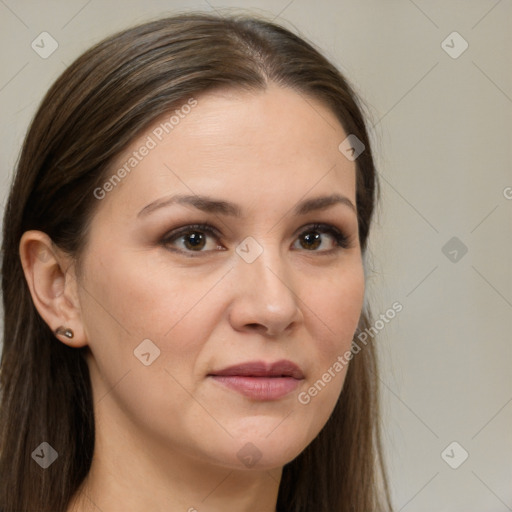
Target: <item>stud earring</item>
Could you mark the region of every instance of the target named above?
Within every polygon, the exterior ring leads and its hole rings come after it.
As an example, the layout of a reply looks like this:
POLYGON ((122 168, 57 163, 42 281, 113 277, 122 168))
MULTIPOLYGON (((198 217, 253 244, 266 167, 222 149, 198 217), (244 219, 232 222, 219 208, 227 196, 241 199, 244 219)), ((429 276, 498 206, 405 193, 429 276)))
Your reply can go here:
POLYGON ((74 334, 72 330, 73 329, 62 327, 64 326, 60 326, 54 331, 56 335, 59 335, 60 334, 65 336, 70 339, 73 338, 74 334))

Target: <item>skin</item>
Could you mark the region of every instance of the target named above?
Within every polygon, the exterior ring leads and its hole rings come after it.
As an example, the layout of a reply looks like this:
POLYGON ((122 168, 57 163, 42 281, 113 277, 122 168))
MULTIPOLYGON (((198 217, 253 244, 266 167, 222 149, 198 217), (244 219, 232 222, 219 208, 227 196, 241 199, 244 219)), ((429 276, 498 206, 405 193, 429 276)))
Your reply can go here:
MULTIPOLYGON (((343 203, 302 215, 292 214, 297 202, 335 193, 345 196, 355 205, 355 166, 337 148, 347 135, 332 112, 316 100, 271 83, 264 92, 217 91, 197 96, 198 104, 103 200, 98 200, 79 274, 74 260, 57 249, 43 232, 27 231, 20 242, 21 259, 35 305, 52 330, 61 325, 74 329, 72 340, 58 334, 58 340, 72 347, 88 346, 87 358, 93 389, 96 436, 94 458, 88 476, 70 504, 67 512, 100 509, 104 512, 152 510, 274 512, 282 467, 301 453, 325 425, 342 390, 346 367, 305 406, 298 401, 299 393, 308 390, 351 344, 364 300, 364 274, 355 211, 343 203), (208 374, 234 364, 256 360, 271 362, 288 358, 302 369, 304 376, 297 389, 279 400, 261 401, 251 399, 214 381, 208 374), (174 204, 137 217, 140 211, 155 200, 174 194, 197 194, 238 204, 242 217, 203 212, 190 205, 174 204), (195 223, 207 223, 219 230, 219 238, 203 232, 205 244, 195 253, 189 237, 169 239, 172 230, 195 223), (306 241, 311 223, 326 223, 339 229, 349 238, 349 247, 339 247, 331 234, 321 231, 319 247, 306 241), (146 367, 133 353, 144 339, 149 339, 160 349, 160 356, 146 367), (235 248, 250 235, 264 251, 250 264, 240 257, 235 248), (248 442, 255 446, 261 458, 249 468, 236 455, 248 442)), ((115 161, 110 176, 139 148, 162 120, 158 120, 115 161)))

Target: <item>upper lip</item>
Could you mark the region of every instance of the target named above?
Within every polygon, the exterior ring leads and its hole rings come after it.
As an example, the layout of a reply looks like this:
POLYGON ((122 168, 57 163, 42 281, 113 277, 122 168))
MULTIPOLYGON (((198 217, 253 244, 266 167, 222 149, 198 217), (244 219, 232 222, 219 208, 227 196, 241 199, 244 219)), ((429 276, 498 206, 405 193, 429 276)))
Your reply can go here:
POLYGON ((302 370, 294 362, 287 360, 280 360, 272 363, 266 363, 262 361, 255 361, 247 362, 235 365, 219 370, 211 372, 210 375, 219 376, 242 376, 265 377, 292 377, 296 379, 303 379, 304 377, 302 370))

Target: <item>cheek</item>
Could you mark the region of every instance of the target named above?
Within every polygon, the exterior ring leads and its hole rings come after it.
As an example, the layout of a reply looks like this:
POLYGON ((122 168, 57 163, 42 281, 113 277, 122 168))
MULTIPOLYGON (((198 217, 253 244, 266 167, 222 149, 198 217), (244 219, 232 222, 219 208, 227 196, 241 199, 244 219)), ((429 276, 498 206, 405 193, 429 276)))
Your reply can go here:
POLYGON ((310 308, 309 321, 311 326, 313 350, 312 357, 314 361, 311 374, 301 399, 299 395, 299 403, 316 409, 318 413, 319 425, 321 417, 325 422, 335 405, 343 386, 350 359, 346 357, 347 352, 351 349, 353 336, 357 327, 363 305, 365 286, 363 264, 352 266, 339 273, 337 279, 332 279, 314 294, 309 294, 307 301, 310 308))
POLYGON ((87 328, 90 345, 99 365, 106 361, 118 361, 118 366, 131 367, 136 356, 135 352, 144 340, 151 340, 152 344, 145 342, 159 356, 154 362, 163 367, 177 367, 185 375, 190 375, 194 361, 215 323, 219 321, 218 312, 223 286, 215 272, 196 274, 189 269, 169 268, 168 264, 153 260, 143 253, 130 254, 127 250, 116 253, 104 251, 101 256, 98 250, 87 268, 87 275, 92 276, 84 285, 84 323, 87 328))
POLYGON ((151 428, 177 428, 190 405, 190 393, 195 383, 197 359, 218 319, 216 306, 223 292, 222 285, 215 287, 218 277, 213 275, 191 278, 189 274, 176 270, 168 273, 165 266, 148 265, 145 257, 129 257, 127 253, 105 254, 101 258, 97 251, 87 270, 89 280, 83 283, 83 321, 86 326, 94 361, 89 361, 89 366, 98 397, 106 396, 99 406, 98 415, 108 417, 114 415, 107 408, 118 405, 134 424, 151 428), (99 271, 106 268, 112 269, 107 273, 99 271))
POLYGON ((358 323, 363 305, 365 288, 364 273, 362 264, 355 264, 340 271, 333 276, 313 293, 308 293, 303 302, 311 309, 311 323, 315 325, 316 332, 324 334, 313 337, 318 341, 318 347, 321 352, 331 356, 345 347, 350 348, 350 344, 358 323))

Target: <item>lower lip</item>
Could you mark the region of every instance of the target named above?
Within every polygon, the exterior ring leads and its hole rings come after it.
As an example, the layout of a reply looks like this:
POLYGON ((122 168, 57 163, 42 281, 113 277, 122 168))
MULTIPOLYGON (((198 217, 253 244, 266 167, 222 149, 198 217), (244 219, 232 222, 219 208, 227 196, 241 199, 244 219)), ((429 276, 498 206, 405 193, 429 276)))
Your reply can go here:
POLYGON ((237 376, 212 376, 213 379, 238 392, 252 399, 263 401, 277 400, 287 395, 298 387, 300 380, 290 377, 259 377, 237 376))

